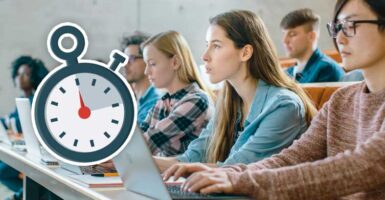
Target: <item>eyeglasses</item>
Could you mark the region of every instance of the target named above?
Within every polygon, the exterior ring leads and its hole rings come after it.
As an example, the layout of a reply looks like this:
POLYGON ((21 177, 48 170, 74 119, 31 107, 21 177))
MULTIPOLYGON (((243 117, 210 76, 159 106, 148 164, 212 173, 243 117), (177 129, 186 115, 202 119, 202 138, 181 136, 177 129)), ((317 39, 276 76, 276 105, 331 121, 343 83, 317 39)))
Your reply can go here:
POLYGON ((131 65, 132 64, 134 63, 136 59, 140 59, 144 57, 143 56, 137 55, 129 55, 128 57, 128 61, 131 65))
POLYGON ((355 36, 356 32, 356 25, 362 23, 366 23, 380 25, 385 25, 385 20, 356 20, 352 21, 344 20, 346 21, 332 22, 328 23, 327 26, 327 27, 329 34, 332 38, 336 38, 338 33, 338 32, 342 30, 343 34, 347 37, 351 37, 355 36))

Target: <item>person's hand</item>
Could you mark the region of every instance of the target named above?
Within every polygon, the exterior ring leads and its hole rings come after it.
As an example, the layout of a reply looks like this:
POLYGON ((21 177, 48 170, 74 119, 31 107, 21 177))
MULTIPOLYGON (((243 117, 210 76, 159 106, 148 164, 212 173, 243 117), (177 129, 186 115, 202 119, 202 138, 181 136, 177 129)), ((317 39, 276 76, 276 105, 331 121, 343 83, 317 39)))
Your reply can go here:
POLYGON ((192 173, 211 169, 211 167, 201 163, 177 163, 168 168, 163 174, 163 180, 168 180, 172 175, 174 178, 174 180, 176 180, 181 177, 187 177, 192 173))
POLYGON ((14 141, 18 140, 22 140, 23 139, 23 135, 19 133, 17 133, 11 130, 7 130, 7 133, 10 140, 14 141))
POLYGON ((98 166, 102 167, 106 169, 112 169, 110 170, 115 169, 114 165, 112 161, 113 160, 109 160, 107 161, 106 161, 97 165, 94 165, 95 167, 98 166))
POLYGON ((161 173, 162 173, 166 170, 171 166, 176 163, 178 163, 177 159, 175 158, 177 157, 163 157, 153 156, 153 158, 161 173))
POLYGON ((192 174, 181 186, 181 189, 185 191, 194 192, 199 192, 203 194, 218 193, 234 193, 234 189, 227 174, 225 170, 221 170, 211 169, 212 170, 203 171, 192 174))

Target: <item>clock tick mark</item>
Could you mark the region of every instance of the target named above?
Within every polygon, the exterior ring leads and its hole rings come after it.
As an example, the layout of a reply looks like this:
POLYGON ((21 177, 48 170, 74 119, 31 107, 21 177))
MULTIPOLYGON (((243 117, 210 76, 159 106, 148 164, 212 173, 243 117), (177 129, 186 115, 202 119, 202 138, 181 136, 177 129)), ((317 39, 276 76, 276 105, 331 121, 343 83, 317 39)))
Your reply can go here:
POLYGON ((53 118, 49 121, 53 122, 57 122, 58 120, 58 118, 53 118))
POLYGON ((58 102, 52 101, 51 100, 51 105, 58 106, 58 102))
POLYGON ((79 140, 75 139, 73 145, 74 146, 76 147, 78 143, 78 141, 79 140))
POLYGON ((110 91, 110 88, 108 86, 104 91, 105 95, 106 94, 110 91))
POLYGON ((92 86, 95 86, 96 82, 96 79, 93 79, 92 84, 92 86))
POLYGON ((108 138, 110 138, 110 135, 106 132, 104 132, 104 135, 108 138))
POLYGON ((66 92, 66 90, 62 87, 60 87, 59 89, 64 95, 66 92))
POLYGON ((120 122, 118 120, 112 119, 111 122, 115 124, 118 124, 120 122))
POLYGON ((64 137, 66 133, 64 132, 63 132, 58 136, 61 138, 63 138, 64 137))
POLYGON ((116 103, 112 104, 112 107, 114 108, 119 106, 119 103, 116 103))
POLYGON ((91 147, 94 147, 94 140, 90 140, 90 143, 91 147))
POLYGON ((81 85, 80 84, 79 79, 77 77, 75 80, 77 86, 81 85))

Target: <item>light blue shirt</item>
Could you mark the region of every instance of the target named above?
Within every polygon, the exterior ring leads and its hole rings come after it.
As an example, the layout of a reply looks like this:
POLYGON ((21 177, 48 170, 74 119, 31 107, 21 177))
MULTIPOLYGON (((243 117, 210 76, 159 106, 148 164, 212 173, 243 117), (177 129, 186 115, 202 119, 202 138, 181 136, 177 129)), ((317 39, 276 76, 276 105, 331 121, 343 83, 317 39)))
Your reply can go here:
MULTIPOLYGON (((224 162, 217 162, 218 166, 235 164, 240 163, 246 164, 254 162, 278 153, 283 149, 291 145, 294 139, 296 139, 307 129, 308 125, 305 118, 305 110, 304 105, 299 96, 290 90, 269 85, 260 79, 254 96, 250 111, 244 123, 244 128, 232 147, 228 157, 224 162)), ((217 117, 214 117, 196 140, 191 142, 184 154, 178 156, 177 159, 181 162, 206 162, 206 152, 208 142, 213 132, 214 121, 217 117)))
POLYGON ((141 98, 139 98, 138 103, 138 115, 137 120, 138 124, 142 124, 146 118, 148 113, 149 113, 156 103, 160 96, 159 92, 152 86, 149 86, 149 87, 141 98))

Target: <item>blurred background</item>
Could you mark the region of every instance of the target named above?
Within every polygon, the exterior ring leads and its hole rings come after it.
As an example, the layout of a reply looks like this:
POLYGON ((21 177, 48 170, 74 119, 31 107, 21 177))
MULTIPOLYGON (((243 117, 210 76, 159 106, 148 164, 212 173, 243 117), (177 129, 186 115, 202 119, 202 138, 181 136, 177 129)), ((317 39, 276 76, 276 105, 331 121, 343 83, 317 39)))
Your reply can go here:
POLYGON ((40 58, 48 68, 52 69, 60 64, 50 57, 47 49, 46 42, 49 31, 57 24, 67 21, 77 23, 86 31, 89 41, 89 46, 85 58, 109 61, 109 55, 112 49, 119 49, 122 36, 130 34, 137 30, 152 34, 168 30, 175 30, 181 32, 189 43, 197 63, 202 65, 201 55, 205 47, 205 36, 209 18, 219 13, 233 9, 246 9, 255 12, 264 20, 275 43, 281 57, 286 57, 281 42, 282 35, 279 24, 283 16, 293 10, 304 7, 311 8, 321 16, 321 35, 319 45, 322 50, 334 49, 331 39, 327 36, 326 23, 332 19, 334 0, 204 0, 91 0, 35 0, 31 1, 19 0, 0 0, 0 116, 5 115, 15 107, 14 98, 20 96, 20 92, 16 90, 11 78, 11 62, 20 55, 30 55, 35 58, 40 58))

